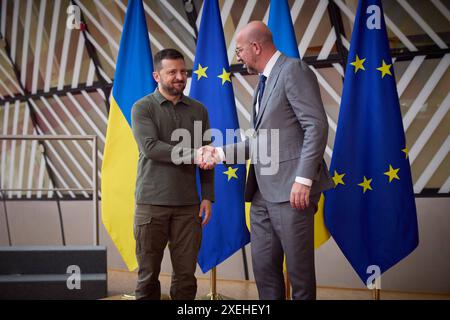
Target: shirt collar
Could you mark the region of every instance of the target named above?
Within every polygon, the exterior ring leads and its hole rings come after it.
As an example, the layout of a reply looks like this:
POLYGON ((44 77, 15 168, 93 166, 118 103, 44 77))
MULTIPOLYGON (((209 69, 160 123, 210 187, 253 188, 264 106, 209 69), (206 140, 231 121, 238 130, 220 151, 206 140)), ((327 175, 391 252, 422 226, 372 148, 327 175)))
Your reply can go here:
POLYGON ((268 78, 275 64, 280 56, 281 56, 281 52, 277 50, 270 59, 267 63, 264 69, 262 74, 268 78))
MULTIPOLYGON (((161 105, 166 101, 168 101, 160 92, 157 87, 154 92, 154 95, 159 104, 161 105)), ((189 105, 189 102, 188 97, 183 94, 181 98, 178 102, 177 104, 181 102, 185 104, 185 105, 189 105)))

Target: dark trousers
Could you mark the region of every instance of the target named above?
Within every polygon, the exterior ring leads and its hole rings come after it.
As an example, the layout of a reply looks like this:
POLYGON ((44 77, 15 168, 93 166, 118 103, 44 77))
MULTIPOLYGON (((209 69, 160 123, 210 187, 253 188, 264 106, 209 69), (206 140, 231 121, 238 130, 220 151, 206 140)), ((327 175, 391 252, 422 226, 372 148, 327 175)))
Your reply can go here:
POLYGON ((135 224, 136 253, 138 265, 138 278, 136 290, 136 299, 148 299, 159 300, 161 296, 161 289, 159 279, 161 264, 165 248, 168 242, 173 271, 170 292, 172 300, 194 300, 197 289, 197 283, 195 274, 198 253, 200 248, 202 231, 201 220, 198 216, 199 210, 199 205, 181 206, 170 206, 136 205, 135 224))
POLYGON ((292 287, 292 300, 316 300, 316 285, 314 255, 314 216, 320 195, 314 195, 310 197, 310 206, 304 210, 299 210, 292 208, 289 202, 273 203, 266 201, 258 190, 254 195, 251 208, 251 244, 253 269, 260 300, 285 300, 285 284, 283 274, 283 257, 286 256, 286 267, 292 287))

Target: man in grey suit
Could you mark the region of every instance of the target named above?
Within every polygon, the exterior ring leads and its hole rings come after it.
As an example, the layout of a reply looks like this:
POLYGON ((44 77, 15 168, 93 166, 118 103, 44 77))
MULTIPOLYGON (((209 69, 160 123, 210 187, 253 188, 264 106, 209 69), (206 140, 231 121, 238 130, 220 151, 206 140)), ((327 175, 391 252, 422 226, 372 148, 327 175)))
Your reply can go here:
POLYGON ((323 158, 327 141, 328 129, 327 117, 322 104, 318 83, 314 74, 302 60, 287 57, 279 52, 274 46, 271 32, 265 24, 255 20, 238 32, 236 50, 238 61, 244 63, 249 72, 260 74, 260 80, 254 95, 252 123, 255 131, 253 137, 237 144, 227 145, 222 148, 207 147, 203 149, 204 161, 199 167, 207 169, 219 161, 234 162, 239 154, 245 153, 246 158, 252 159, 246 185, 245 196, 246 201, 251 201, 251 240, 253 268, 260 299, 268 300, 285 298, 285 286, 283 274, 283 256, 285 255, 288 274, 293 288, 292 299, 316 299, 316 287, 314 257, 314 218, 321 192, 334 186, 323 158), (254 150, 256 144, 260 152, 265 147, 278 170, 266 170, 260 160, 260 153, 254 150), (271 135, 270 131, 276 131, 276 135, 271 135))

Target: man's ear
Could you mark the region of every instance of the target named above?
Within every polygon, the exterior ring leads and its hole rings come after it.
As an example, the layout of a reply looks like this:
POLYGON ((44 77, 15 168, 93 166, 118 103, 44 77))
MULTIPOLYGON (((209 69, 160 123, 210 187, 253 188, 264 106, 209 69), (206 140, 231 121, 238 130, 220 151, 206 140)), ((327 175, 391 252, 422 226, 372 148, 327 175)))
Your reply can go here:
POLYGON ((255 43, 255 52, 257 55, 261 54, 262 50, 262 47, 260 43, 256 42, 255 43))
POLYGON ((156 82, 159 83, 160 77, 158 73, 159 72, 154 71, 153 73, 153 77, 156 82))

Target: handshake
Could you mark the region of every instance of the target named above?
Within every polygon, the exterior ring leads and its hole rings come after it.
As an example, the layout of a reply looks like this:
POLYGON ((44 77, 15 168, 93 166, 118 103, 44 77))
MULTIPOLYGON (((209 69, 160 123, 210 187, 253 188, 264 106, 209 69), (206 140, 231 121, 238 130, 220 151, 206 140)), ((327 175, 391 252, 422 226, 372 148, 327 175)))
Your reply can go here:
POLYGON ((200 169, 206 170, 210 170, 214 168, 216 164, 217 164, 223 161, 220 156, 218 149, 212 146, 208 145, 201 147, 196 151, 196 162, 200 169))

